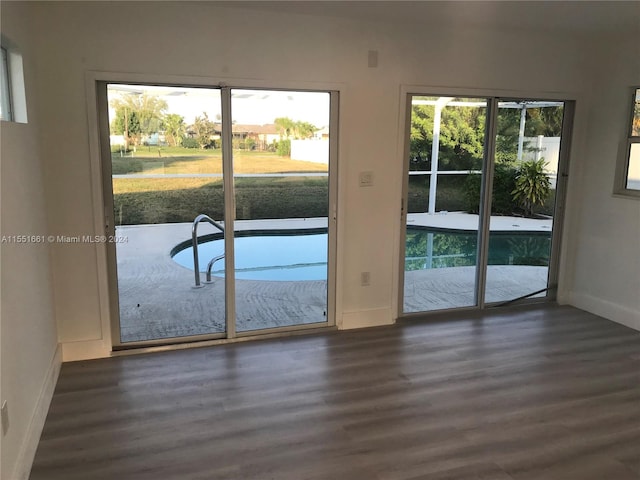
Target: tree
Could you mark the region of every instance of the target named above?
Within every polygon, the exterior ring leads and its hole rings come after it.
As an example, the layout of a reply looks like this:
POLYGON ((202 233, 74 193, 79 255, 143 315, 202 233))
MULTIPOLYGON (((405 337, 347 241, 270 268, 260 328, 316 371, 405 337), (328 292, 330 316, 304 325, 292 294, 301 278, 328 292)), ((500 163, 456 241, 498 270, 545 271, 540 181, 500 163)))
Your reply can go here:
POLYGON ((279 133, 286 139, 304 139, 311 138, 315 132, 319 130, 316 126, 308 122, 302 121, 295 121, 287 117, 279 117, 274 120, 274 123, 279 133))
POLYGON ((512 193, 514 201, 518 202, 524 207, 526 215, 533 216, 533 211, 535 206, 542 206, 550 192, 550 181, 544 170, 546 162, 542 157, 540 160, 533 160, 524 162, 519 166, 516 178, 516 185, 512 193))
POLYGON ((294 122, 294 138, 299 139, 305 139, 313 137, 313 134, 319 129, 312 124, 308 122, 300 121, 294 122))
POLYGON ((551 107, 540 107, 527 109, 527 115, 525 127, 525 136, 533 137, 540 135, 548 137, 560 137, 562 132, 563 115, 564 113, 562 106, 555 106, 551 107))
MULTIPOLYGON (((445 107, 442 111, 440 127, 439 153, 439 170, 467 170, 480 168, 482 162, 486 113, 484 108, 472 107, 445 107)), ((429 158, 432 151, 435 108, 433 105, 412 105, 410 144, 410 157, 413 163, 412 169, 425 170, 430 168, 429 158)))
POLYGON ((209 120, 207 113, 203 111, 203 116, 197 116, 194 121, 193 128, 196 134, 196 138, 201 149, 207 148, 211 146, 216 130, 214 121, 209 120))
POLYGON ((278 131, 283 138, 275 144, 275 148, 278 155, 285 156, 291 156, 291 139, 307 139, 312 137, 315 132, 319 130, 316 126, 308 122, 302 121, 295 121, 287 117, 279 117, 273 120, 278 131))
POLYGON ((137 146, 139 144, 141 135, 149 135, 153 133, 157 133, 162 127, 162 119, 168 107, 167 102, 158 96, 145 92, 138 95, 131 94, 123 95, 111 101, 111 106, 116 112, 115 119, 123 118, 122 134, 125 135, 125 143, 131 138, 137 146), (124 122, 124 118, 130 118, 134 113, 138 124, 136 133, 130 127, 131 120, 124 122))
POLYGON ((289 139, 292 136, 295 124, 293 120, 287 117, 279 117, 274 120, 274 123, 278 131, 285 139, 289 139))
POLYGON ((178 146, 182 145, 182 142, 186 133, 186 127, 183 117, 177 114, 166 114, 163 119, 163 123, 168 142, 173 146, 178 146))
POLYGON ((521 110, 514 108, 502 108, 498 110, 496 134, 496 162, 506 164, 515 163, 517 158, 519 135, 519 129, 521 114, 521 110))
POLYGON ((133 139, 138 139, 141 131, 139 121, 136 112, 128 109, 129 108, 123 106, 116 109, 114 118, 111 124, 111 133, 117 135, 123 135, 125 143, 125 150, 129 150, 129 142, 133 139))
MULTIPOLYGON (((499 108, 496 141, 496 161, 501 162, 515 162, 517 158, 521 112, 520 108, 499 108)), ((562 132, 563 112, 563 106, 554 106, 550 107, 544 107, 526 108, 524 137, 535 137, 541 135, 548 137, 560 137, 562 132)), ((525 150, 531 151, 536 149, 525 144, 525 150)))

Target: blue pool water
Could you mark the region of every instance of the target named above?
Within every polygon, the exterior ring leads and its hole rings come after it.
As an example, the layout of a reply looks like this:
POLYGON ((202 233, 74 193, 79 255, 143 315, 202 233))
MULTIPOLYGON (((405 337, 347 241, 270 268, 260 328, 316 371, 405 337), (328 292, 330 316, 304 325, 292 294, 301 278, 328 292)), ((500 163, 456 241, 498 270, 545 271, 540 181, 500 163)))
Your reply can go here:
MULTIPOLYGON (((327 274, 327 233, 301 234, 295 235, 264 235, 236 237, 234 242, 235 258, 235 279, 284 281, 297 280, 326 280, 327 274)), ((224 240, 220 238, 205 242, 199 244, 200 271, 205 273, 209 259, 224 253, 224 240)), ((181 265, 193 270, 193 252, 189 241, 189 246, 174 255, 173 259, 181 265)), ((212 274, 218 276, 224 276, 224 259, 214 263, 212 274)))
MULTIPOLYGON (((237 232, 235 240, 235 275, 237 279, 280 281, 327 280, 327 233, 322 231, 297 230, 284 232, 237 232)), ((477 250, 477 232, 432 230, 425 228, 413 227, 406 230, 405 271, 475 265, 477 250)), ((489 241, 489 265, 548 265, 551 245, 550 232, 530 232, 524 233, 502 232, 492 232, 489 241)), ((199 245, 200 271, 205 272, 209 259, 224 253, 224 241, 219 233, 202 238, 199 245)), ((172 252, 173 259, 182 266, 193 270, 193 254, 190 240, 176 247, 172 252)), ((224 276, 224 259, 215 263, 212 271, 214 276, 224 276)))

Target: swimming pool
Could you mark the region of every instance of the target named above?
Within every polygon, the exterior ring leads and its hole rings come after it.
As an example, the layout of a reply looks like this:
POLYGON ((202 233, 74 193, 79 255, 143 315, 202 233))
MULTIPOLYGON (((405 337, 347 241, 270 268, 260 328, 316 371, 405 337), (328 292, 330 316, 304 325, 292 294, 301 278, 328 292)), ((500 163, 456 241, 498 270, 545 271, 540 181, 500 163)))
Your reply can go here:
MULTIPOLYGON (((327 280, 327 229, 307 229, 279 231, 237 231, 234 243, 235 257, 235 278, 243 280, 296 281, 327 280)), ((408 227, 406 236, 405 271, 475 265, 477 252, 477 232, 442 230, 419 227, 408 227)), ((529 265, 548 266, 551 242, 550 232, 492 232, 490 236, 488 264, 493 265, 529 265)), ((205 273, 208 261, 224 252, 224 241, 221 233, 202 236, 199 245, 200 271, 205 273)), ((190 241, 185 241, 174 248, 171 253, 172 258, 183 267, 193 270, 193 252, 190 241)), ((224 259, 214 263, 212 272, 216 277, 224 276, 224 259)))

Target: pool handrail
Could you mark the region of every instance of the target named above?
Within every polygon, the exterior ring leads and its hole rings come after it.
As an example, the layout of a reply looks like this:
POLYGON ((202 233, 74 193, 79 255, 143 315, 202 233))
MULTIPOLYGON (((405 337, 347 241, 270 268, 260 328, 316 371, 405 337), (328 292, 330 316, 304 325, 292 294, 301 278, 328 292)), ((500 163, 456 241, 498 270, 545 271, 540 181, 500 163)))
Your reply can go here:
POLYGON ((205 283, 211 283, 212 270, 213 264, 219 260, 224 259, 225 255, 224 253, 219 255, 212 258, 209 262, 207 266, 206 275, 206 279, 205 283))
MULTIPOLYGON (((225 231, 223 226, 205 214, 199 214, 194 220, 192 226, 192 237, 193 255, 194 263, 195 285, 196 288, 201 287, 199 267, 198 244, 197 230, 200 222, 204 221, 214 226, 224 233, 225 231)), ((210 270, 208 266, 208 280, 210 280, 210 270)), ((212 267, 213 263, 210 264, 212 267)))

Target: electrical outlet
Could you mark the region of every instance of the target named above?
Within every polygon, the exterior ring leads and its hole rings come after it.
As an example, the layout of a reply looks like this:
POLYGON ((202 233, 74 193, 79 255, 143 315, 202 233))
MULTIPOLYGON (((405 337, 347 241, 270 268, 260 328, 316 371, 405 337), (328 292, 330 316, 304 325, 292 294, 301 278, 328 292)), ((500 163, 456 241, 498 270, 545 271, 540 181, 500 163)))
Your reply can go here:
POLYGON ((9 427, 9 420, 8 405, 6 399, 2 404, 0 411, 0 415, 2 426, 2 432, 3 436, 7 434, 9 427))
POLYGON ((369 286, 370 284, 370 272, 361 272, 361 286, 369 286))

